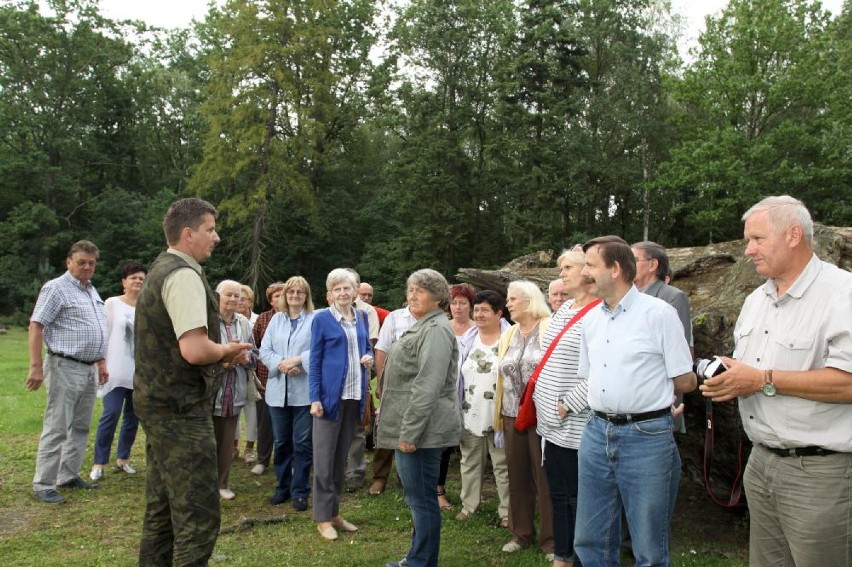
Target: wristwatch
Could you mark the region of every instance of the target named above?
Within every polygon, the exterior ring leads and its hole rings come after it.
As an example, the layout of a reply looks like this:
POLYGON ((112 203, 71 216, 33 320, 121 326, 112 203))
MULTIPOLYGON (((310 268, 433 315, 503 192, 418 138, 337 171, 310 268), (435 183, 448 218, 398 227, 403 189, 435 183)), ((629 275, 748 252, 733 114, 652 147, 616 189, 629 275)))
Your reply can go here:
POLYGON ((771 370, 764 370, 764 383, 761 389, 762 393, 768 397, 772 397, 776 395, 777 389, 773 381, 772 375, 773 371, 771 370))

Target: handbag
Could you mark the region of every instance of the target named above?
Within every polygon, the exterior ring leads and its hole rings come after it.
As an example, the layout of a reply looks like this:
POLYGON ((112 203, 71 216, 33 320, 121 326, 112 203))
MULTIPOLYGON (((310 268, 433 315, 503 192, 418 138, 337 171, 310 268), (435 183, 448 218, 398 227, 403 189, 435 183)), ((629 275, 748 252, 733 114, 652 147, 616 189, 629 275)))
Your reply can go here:
POLYGON ((578 311, 552 341, 533 372, 524 389, 519 404, 519 410, 513 426, 518 431, 524 431, 536 425, 537 421, 536 408, 533 400, 533 396, 536 382, 547 361, 562 337, 573 325, 594 307, 600 303, 602 299, 596 299, 578 311))
POLYGON ((262 399, 260 392, 261 386, 260 381, 253 369, 249 369, 247 372, 247 389, 246 400, 249 402, 256 402, 262 399))

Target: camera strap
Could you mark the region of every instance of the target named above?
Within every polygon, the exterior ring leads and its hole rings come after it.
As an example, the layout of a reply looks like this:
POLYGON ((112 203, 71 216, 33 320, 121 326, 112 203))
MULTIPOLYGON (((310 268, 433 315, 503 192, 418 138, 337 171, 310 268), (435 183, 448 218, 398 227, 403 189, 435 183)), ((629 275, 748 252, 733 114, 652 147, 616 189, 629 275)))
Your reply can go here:
MULTIPOLYGON (((703 474, 704 486, 706 491, 714 503, 726 509, 734 509, 742 506, 743 486, 743 464, 744 442, 739 424, 737 423, 735 439, 737 462, 737 469, 726 501, 714 492, 711 481, 711 472, 713 464, 713 454, 715 446, 715 421, 713 403, 709 398, 705 398, 705 409, 706 425, 704 443, 703 466, 703 474)), ((730 402, 735 409, 737 405, 737 399, 735 399, 730 402)))

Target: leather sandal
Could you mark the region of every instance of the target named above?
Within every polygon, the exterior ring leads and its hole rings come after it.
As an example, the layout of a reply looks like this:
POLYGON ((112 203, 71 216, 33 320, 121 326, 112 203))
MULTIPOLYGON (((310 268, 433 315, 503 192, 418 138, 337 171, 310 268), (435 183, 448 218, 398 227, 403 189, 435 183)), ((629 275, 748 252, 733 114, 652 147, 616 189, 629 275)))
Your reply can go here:
POLYGON ((441 510, 448 511, 452 510, 453 506, 446 497, 446 489, 441 489, 437 491, 438 504, 441 510), (443 498, 443 503, 441 502, 443 498))

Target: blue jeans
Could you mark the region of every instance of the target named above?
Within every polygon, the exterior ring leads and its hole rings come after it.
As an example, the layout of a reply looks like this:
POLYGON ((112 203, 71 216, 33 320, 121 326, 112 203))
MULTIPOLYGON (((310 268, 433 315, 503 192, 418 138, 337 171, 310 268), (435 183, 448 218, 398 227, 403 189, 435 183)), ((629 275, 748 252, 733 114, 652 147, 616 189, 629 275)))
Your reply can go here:
POLYGON ((276 494, 289 495, 295 499, 307 499, 310 494, 310 474, 313 453, 312 440, 312 417, 310 413, 310 406, 288 406, 282 407, 268 406, 273 435, 273 461, 277 479, 276 494))
POLYGON ((403 485, 405 502, 411 510, 414 527, 411 547, 406 557, 408 567, 436 567, 438 563, 441 525, 441 515, 437 500, 437 485, 443 448, 416 449, 413 453, 404 453, 398 450, 395 453, 397 471, 403 485))
POLYGON ((620 565, 619 550, 621 539, 621 509, 625 510, 637 567, 669 566, 669 528, 679 482, 681 462, 673 434, 673 422, 670 415, 635 423, 615 425, 591 413, 583 435, 579 451, 579 492, 574 548, 584 567, 616 567, 620 565))
POLYGON ((117 450, 117 458, 121 460, 128 459, 137 434, 138 426, 138 420, 134 412, 133 401, 133 390, 122 387, 114 387, 103 399, 103 412, 98 425, 94 448, 94 464, 104 465, 109 462, 111 448, 119 418, 124 410, 117 450))
MULTIPOLYGON (((554 535, 554 554, 556 560, 567 562, 571 561, 574 555, 574 538, 577 508, 578 480, 578 450, 562 447, 546 441, 544 451, 544 467, 549 487, 549 492, 552 508, 554 535)), ((581 563, 579 559, 574 561, 574 567, 581 567, 581 563)))

